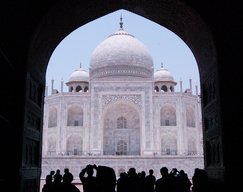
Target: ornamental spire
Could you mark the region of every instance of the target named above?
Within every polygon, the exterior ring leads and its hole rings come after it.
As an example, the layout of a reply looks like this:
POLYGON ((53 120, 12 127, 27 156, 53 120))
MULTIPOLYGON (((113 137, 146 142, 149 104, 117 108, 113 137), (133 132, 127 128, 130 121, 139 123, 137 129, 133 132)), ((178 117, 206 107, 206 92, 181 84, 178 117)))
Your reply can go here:
POLYGON ((120 19, 120 23, 119 23, 120 25, 120 29, 123 29, 123 23, 122 19, 122 15, 121 13, 120 19))

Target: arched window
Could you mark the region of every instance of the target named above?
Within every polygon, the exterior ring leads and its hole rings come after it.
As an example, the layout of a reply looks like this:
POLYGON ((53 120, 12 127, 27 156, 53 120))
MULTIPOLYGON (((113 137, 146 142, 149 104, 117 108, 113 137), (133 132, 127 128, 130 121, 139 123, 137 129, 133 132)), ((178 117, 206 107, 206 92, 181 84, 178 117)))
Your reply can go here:
POLYGON ((160 111, 160 126, 176 126, 176 112, 175 108, 168 106, 164 106, 166 107, 162 107, 160 111))
POLYGON ((58 126, 57 125, 57 109, 55 107, 51 107, 49 110, 48 122, 48 126, 49 128, 54 127, 58 126))
POLYGON ((53 137, 49 137, 48 139, 47 146, 47 151, 48 155, 55 155, 56 153, 56 138, 52 136, 53 137))
POLYGON ((83 109, 81 107, 77 106, 73 106, 69 108, 68 113, 67 126, 83 126, 83 109))
POLYGON ((159 92, 159 90, 158 86, 155 86, 154 90, 155 92, 159 92))
POLYGON ((170 91, 173 92, 174 92, 174 87, 172 86, 170 86, 170 91))
POLYGON ((168 91, 167 86, 163 85, 161 88, 162 93, 163 92, 167 92, 168 91))
POLYGON ((120 129, 127 128, 127 121, 125 117, 122 116, 118 118, 117 121, 117 128, 120 129))
POLYGON ((191 107, 187 107, 186 112, 186 118, 187 126, 190 127, 195 127, 195 116, 194 109, 191 107))
POLYGON ((177 155, 177 142, 175 138, 171 136, 164 136, 161 140, 161 155, 177 155))
POLYGON ((127 155, 127 143, 123 140, 119 140, 117 143, 117 148, 116 155, 127 155))
POLYGON ((75 135, 71 136, 70 136, 67 141, 67 150, 66 154, 69 155, 82 155, 82 149, 83 145, 82 138, 78 136, 73 136, 75 135))
POLYGON ((69 87, 69 92, 73 92, 73 87, 71 87, 73 86, 69 87))
POLYGON ((88 86, 85 86, 84 91, 84 92, 88 92, 89 88, 88 90, 88 86))
POLYGON ((197 153, 196 147, 196 143, 195 139, 191 138, 188 140, 188 155, 196 155, 197 153))
POLYGON ((209 141, 206 141, 206 146, 205 144, 206 148, 205 146, 206 156, 206 161, 207 165, 210 165, 212 163, 212 159, 210 158, 212 158, 212 154, 211 145, 209 141))
POLYGON ((82 87, 81 86, 77 86, 76 88, 76 92, 82 92, 82 87))

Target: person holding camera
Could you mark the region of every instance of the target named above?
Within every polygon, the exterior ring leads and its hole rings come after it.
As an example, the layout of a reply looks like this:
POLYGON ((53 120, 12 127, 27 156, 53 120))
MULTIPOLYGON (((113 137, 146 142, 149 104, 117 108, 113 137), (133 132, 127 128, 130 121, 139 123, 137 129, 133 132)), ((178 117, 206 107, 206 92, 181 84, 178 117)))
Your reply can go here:
POLYGON ((79 175, 80 180, 83 186, 83 192, 95 192, 99 191, 97 189, 97 179, 95 175, 94 177, 94 169, 97 169, 97 166, 95 165, 89 165, 91 164, 87 165, 84 169, 82 169, 79 175))

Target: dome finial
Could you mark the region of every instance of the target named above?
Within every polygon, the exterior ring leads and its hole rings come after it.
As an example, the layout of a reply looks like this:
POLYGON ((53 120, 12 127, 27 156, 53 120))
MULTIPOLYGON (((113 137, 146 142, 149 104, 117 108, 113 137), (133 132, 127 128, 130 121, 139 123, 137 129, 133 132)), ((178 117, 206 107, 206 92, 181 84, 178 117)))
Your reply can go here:
POLYGON ((80 62, 80 68, 82 68, 82 62, 80 62))
POLYGON ((124 29, 123 28, 122 15, 121 13, 120 20, 120 29, 124 29))
POLYGON ((161 62, 161 68, 163 68, 163 62, 161 62))

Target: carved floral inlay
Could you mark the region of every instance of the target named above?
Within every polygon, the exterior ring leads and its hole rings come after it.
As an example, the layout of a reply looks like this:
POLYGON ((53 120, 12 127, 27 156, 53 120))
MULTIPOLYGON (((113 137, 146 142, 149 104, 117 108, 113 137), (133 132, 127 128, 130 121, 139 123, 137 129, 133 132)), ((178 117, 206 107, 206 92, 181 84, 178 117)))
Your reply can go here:
POLYGON ((139 106, 141 109, 142 104, 141 97, 140 95, 103 95, 102 98, 102 108, 103 108, 111 103, 121 100, 128 101, 134 103, 134 104, 139 106))

